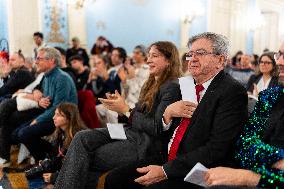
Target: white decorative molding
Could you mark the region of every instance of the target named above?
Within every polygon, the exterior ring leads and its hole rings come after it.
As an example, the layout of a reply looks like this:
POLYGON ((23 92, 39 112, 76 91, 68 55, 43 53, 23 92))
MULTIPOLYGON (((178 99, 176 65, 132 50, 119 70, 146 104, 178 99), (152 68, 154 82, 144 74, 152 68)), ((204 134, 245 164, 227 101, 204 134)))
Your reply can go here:
POLYGON ((32 55, 32 51, 34 47, 33 38, 33 34, 34 32, 39 30, 39 9, 34 7, 38 7, 38 0, 5 0, 7 1, 8 9, 8 27, 9 37, 10 51, 13 52, 17 51, 18 49, 22 49, 23 54, 27 57, 32 55))
POLYGON ((68 44, 70 44, 72 38, 76 36, 80 39, 81 45, 82 47, 86 48, 87 46, 87 39, 86 25, 85 20, 86 22, 85 10, 84 8, 80 9, 75 9, 77 8, 71 5, 68 5, 68 20, 69 36, 69 40, 68 44))

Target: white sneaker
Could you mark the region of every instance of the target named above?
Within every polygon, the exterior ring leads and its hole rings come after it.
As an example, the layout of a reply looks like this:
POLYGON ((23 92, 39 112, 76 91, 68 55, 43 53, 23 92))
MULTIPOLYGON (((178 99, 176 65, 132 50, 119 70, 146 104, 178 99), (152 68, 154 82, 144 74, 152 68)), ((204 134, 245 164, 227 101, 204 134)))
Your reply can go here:
POLYGON ((9 167, 11 165, 10 161, 7 161, 7 160, 0 157, 0 167, 5 168, 5 167, 9 167))

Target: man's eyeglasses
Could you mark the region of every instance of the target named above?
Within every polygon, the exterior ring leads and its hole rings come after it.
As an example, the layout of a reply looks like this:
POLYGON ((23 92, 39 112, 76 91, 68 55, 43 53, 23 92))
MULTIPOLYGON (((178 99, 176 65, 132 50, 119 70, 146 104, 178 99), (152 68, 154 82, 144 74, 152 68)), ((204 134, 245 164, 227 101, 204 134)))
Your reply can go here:
POLYGON ((198 57, 206 56, 207 55, 212 55, 210 54, 215 55, 219 55, 217 54, 212 52, 208 52, 202 49, 198 49, 200 50, 193 51, 189 51, 186 55, 186 60, 189 61, 191 60, 194 55, 198 57))
POLYGON ((282 56, 284 55, 284 52, 278 51, 278 53, 274 54, 274 59, 277 60, 282 56))
POLYGON ((48 60, 48 58, 44 57, 36 57, 35 61, 37 61, 48 60))

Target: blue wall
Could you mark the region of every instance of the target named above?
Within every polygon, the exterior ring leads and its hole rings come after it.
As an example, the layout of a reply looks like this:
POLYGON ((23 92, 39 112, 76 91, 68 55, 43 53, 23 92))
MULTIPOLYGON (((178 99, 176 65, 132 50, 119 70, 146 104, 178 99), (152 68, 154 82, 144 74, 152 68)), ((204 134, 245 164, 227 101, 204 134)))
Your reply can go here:
MULTIPOLYGON (((160 40, 166 40, 174 42, 178 47, 180 43, 180 28, 179 3, 175 0, 119 0, 99 0, 94 3, 86 5, 86 12, 87 42, 88 48, 92 47, 96 39, 100 35, 102 35, 109 39, 115 46, 122 46, 130 53, 135 46, 139 44, 149 45, 153 42, 160 40), (137 5, 137 2, 142 2, 142 4, 137 5)), ((207 16, 206 15, 202 18, 197 18, 196 22, 193 22, 192 26, 190 29, 191 33, 197 33, 206 31, 207 24, 206 20, 207 16)), ((200 0, 206 5, 207 0, 200 0)))
POLYGON ((67 1, 65 0, 58 0, 56 1, 56 9, 53 8, 55 7, 55 6, 51 5, 51 1, 49 0, 43 0, 42 5, 42 12, 43 16, 42 17, 42 24, 43 31, 42 31, 45 37, 45 41, 46 41, 48 45, 55 46, 60 46, 64 48, 68 48, 68 37, 69 37, 67 13, 67 1), (57 14, 51 14, 55 10, 57 14))
POLYGON ((0 40, 4 38, 4 39, 8 40, 8 22, 7 11, 7 7, 6 0, 0 0, 0 40))

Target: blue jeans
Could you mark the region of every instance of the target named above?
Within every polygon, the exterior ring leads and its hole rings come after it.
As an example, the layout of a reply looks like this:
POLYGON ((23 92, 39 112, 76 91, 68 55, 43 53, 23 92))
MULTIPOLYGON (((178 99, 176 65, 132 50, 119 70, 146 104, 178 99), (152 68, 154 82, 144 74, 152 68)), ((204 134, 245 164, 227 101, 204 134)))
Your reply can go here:
POLYGON ((23 143, 28 149, 33 157, 37 160, 43 160, 50 153, 52 149, 52 145, 47 141, 43 139, 42 138, 42 137, 50 135, 54 132, 55 128, 53 121, 49 121, 45 122, 41 122, 31 126, 30 124, 31 122, 26 123, 17 128, 12 134, 12 141, 16 143, 23 143))

